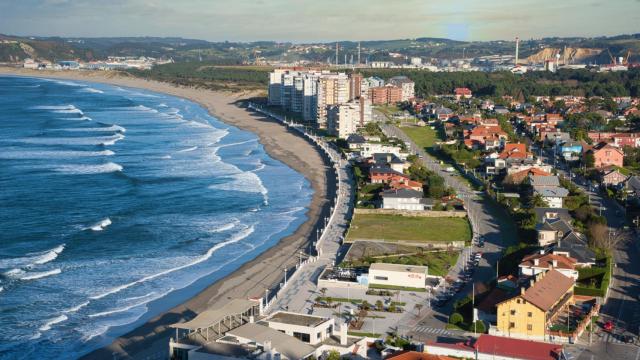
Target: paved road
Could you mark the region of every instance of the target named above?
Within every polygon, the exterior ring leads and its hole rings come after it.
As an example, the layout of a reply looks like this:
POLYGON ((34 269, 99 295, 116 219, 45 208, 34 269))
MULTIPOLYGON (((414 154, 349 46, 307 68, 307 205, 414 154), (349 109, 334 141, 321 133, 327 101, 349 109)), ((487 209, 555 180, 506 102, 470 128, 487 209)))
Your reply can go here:
MULTIPOLYGON (((615 200, 602 196, 598 191, 594 191, 582 177, 574 176, 571 180, 589 196, 591 205, 602 210, 601 214, 607 219, 607 223, 612 234, 624 233, 630 240, 619 244, 613 252, 615 265, 608 299, 601 310, 602 321, 612 320, 615 324, 614 335, 605 334, 601 337, 594 337, 595 341, 591 346, 583 347, 579 359, 629 359, 640 360, 639 348, 634 345, 621 344, 620 335, 640 335, 640 302, 638 297, 640 293, 640 252, 637 237, 630 232, 624 229, 627 222, 624 210, 615 200)), ((541 157, 546 164, 554 165, 553 154, 549 152, 544 152, 541 157)), ((566 168, 556 160, 556 168, 559 174, 569 178, 566 168)), ((583 336, 581 340, 588 345, 588 336, 583 336)))
MULTIPOLYGON (((447 185, 452 187, 465 200, 466 208, 474 230, 474 237, 482 236, 485 240, 485 246, 481 248, 474 248, 473 251, 479 251, 483 253, 483 257, 473 277, 474 282, 487 282, 496 276, 496 264, 506 244, 517 242, 517 233, 515 225, 506 212, 492 200, 481 194, 474 191, 465 180, 444 171, 440 163, 423 149, 419 147, 403 132, 393 125, 379 124, 387 136, 392 136, 400 139, 408 145, 411 152, 419 155, 424 166, 445 178, 447 185)), ((419 331, 426 328, 441 329, 446 327, 448 316, 451 312, 452 305, 455 301, 471 291, 471 285, 469 284, 443 308, 424 311, 424 316, 418 318, 412 317, 406 319, 405 329, 407 334, 418 340, 432 340, 446 335, 433 332, 419 331)))

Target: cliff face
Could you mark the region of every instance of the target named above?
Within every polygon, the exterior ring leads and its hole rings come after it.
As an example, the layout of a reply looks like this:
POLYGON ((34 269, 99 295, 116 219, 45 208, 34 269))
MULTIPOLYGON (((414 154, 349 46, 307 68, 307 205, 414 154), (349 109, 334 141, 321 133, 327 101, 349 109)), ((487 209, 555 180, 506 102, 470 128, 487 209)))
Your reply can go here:
POLYGON ((35 40, 23 38, 16 38, 4 36, 0 36, 0 62, 20 62, 27 58, 31 58, 39 60, 48 60, 52 61, 81 59, 85 58, 83 51, 79 51, 68 44, 60 41, 51 41, 35 40))
POLYGON ((555 59, 558 54, 560 55, 560 64, 565 62, 569 64, 586 63, 593 62, 601 58, 601 56, 605 49, 593 48, 573 48, 567 47, 565 53, 565 49, 555 48, 546 48, 526 58, 525 61, 529 64, 537 64, 544 63, 544 60, 555 59))

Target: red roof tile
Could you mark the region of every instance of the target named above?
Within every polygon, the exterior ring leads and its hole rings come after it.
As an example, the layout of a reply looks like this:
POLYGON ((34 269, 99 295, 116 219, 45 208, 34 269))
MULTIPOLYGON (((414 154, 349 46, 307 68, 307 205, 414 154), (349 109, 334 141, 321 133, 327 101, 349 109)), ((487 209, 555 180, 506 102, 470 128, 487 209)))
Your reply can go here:
POLYGON ((519 359, 536 360, 557 360, 562 349, 561 345, 509 338, 483 334, 479 337, 474 346, 477 351, 486 354, 493 354, 497 356, 519 359))

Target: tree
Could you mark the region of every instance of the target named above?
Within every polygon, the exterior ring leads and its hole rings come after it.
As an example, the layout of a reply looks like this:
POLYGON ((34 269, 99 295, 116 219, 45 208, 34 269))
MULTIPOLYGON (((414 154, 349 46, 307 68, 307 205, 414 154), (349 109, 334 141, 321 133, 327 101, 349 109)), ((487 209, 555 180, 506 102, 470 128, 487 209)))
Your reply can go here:
POLYGON ((595 158, 592 152, 587 152, 584 157, 584 163, 587 168, 593 168, 595 165, 595 158))
POLYGON ((335 350, 331 350, 328 355, 327 354, 326 360, 340 360, 341 358, 341 356, 339 352, 335 350))
POLYGON ((326 292, 329 290, 325 287, 324 287, 320 289, 320 291, 323 297, 327 296, 326 295, 326 292))
POLYGON ((421 310, 423 307, 423 305, 419 303, 417 303, 414 305, 414 309, 418 311, 417 317, 418 316, 419 318, 421 311, 421 310))
POLYGON ((381 300, 377 300, 376 303, 376 308, 378 311, 382 311, 384 307, 384 305, 382 301, 381 300))
POLYGON ((590 224, 588 228, 592 245, 598 248, 604 249, 610 252, 617 248, 617 246, 629 240, 628 236, 625 232, 617 231, 609 229, 606 224, 599 223, 595 223, 595 222, 590 224))
POLYGON ((455 312, 451 314, 449 318, 449 323, 455 325, 460 323, 463 322, 464 318, 463 317, 460 313, 456 312, 455 312))
POLYGON ((370 308, 370 303, 369 305, 368 301, 364 300, 361 304, 362 309, 365 310, 369 310, 370 308))

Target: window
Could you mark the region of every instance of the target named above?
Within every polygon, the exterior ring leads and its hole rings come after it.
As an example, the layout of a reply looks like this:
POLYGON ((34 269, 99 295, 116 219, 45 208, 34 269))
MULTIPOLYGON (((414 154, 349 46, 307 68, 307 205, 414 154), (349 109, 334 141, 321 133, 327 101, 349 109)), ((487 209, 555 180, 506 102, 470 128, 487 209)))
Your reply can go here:
POLYGON ((380 280, 387 281, 388 279, 388 277, 384 276, 374 276, 375 281, 376 280, 380 280))
POLYGON ((532 312, 529 312, 527 313, 528 317, 532 317, 532 312))
POLYGON ((516 315, 516 310, 511 310, 511 315, 516 315))
POLYGON ((533 329, 532 324, 528 324, 527 326, 527 330, 530 331, 534 330, 533 329))
POLYGON ((519 304, 521 303, 521 300, 519 299, 518 298, 516 302, 519 304))
POLYGON ((302 341, 303 342, 310 343, 310 335, 305 333, 294 332, 293 335, 296 338, 302 341))
POLYGON ((510 322, 509 324, 509 328, 515 328, 515 323, 514 322, 510 322))

